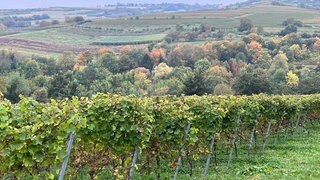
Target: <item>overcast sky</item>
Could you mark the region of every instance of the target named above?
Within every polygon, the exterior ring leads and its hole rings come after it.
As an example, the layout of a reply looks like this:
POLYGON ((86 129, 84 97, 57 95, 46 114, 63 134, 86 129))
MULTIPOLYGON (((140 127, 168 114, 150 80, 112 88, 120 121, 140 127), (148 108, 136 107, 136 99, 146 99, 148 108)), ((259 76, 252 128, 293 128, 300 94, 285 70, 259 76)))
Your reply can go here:
POLYGON ((245 1, 243 0, 121 0, 123 1, 117 0, 0 0, 0 9, 12 9, 17 8, 15 9, 28 8, 48 7, 57 6, 82 6, 93 7, 98 5, 113 4, 118 2, 125 3, 160 3, 164 2, 177 3, 187 3, 192 4, 196 3, 203 4, 221 4, 219 3, 228 4, 233 3, 241 1, 245 1))

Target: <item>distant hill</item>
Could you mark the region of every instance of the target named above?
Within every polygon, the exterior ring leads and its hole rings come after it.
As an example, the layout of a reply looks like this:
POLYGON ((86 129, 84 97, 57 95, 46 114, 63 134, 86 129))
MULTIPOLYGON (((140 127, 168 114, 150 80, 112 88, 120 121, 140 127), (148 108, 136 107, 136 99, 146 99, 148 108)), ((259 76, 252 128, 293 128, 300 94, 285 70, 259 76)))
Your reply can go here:
POLYGON ((189 1, 183 0, 89 0, 91 1, 85 0, 59 0, 51 1, 53 0, 47 1, 31 0, 25 1, 27 0, 11 0, 9 1, 0 1, 0 9, 15 9, 36 8, 41 8, 57 6, 79 7, 94 7, 100 5, 112 4, 121 3, 125 4, 126 3, 156 3, 154 4, 163 3, 180 3, 193 4, 197 3, 202 4, 221 4, 228 5, 234 3, 242 2, 247 0, 187 0, 189 1))
POLYGON ((320 0, 246 0, 248 1, 235 2, 231 3, 226 7, 231 8, 235 8, 251 6, 257 4, 270 4, 278 6, 293 6, 303 8, 315 9, 319 9, 320 7, 320 0))
POLYGON ((264 1, 262 0, 246 0, 248 1, 243 1, 235 3, 230 4, 225 7, 227 8, 235 8, 246 7, 262 3, 264 1))
POLYGON ((300 7, 305 8, 320 8, 320 0, 273 0, 272 3, 274 5, 287 5, 300 7))

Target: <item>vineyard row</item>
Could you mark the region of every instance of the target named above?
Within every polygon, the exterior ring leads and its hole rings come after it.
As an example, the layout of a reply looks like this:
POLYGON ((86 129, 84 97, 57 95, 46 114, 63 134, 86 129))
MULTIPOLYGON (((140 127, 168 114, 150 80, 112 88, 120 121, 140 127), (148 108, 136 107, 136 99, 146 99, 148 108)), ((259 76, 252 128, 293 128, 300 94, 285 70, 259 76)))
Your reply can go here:
POLYGON ((204 176, 210 169, 210 160, 216 145, 221 141, 229 153, 227 162, 230 166, 238 140, 248 144, 247 153, 249 157, 258 134, 263 138, 262 153, 267 145, 267 138, 273 132, 278 140, 281 133, 287 138, 289 132, 298 127, 304 128, 307 119, 312 123, 319 117, 320 103, 320 95, 270 96, 266 95, 244 96, 188 96, 176 97, 172 96, 139 98, 134 96, 125 96, 106 94, 98 94, 90 98, 78 98, 59 100, 52 100, 48 103, 40 103, 30 98, 21 97, 21 102, 13 104, 6 100, 0 100, 0 178, 7 178, 56 179, 63 170, 62 165, 68 166, 65 177, 72 178, 77 176, 79 169, 88 166, 92 179, 100 169, 108 169, 112 178, 119 179, 132 179, 135 170, 142 174, 149 174, 154 170, 160 179, 162 168, 161 161, 168 162, 168 168, 173 170, 173 179, 177 178, 184 158, 188 160, 192 171, 192 164, 198 162, 203 156, 205 160, 204 176))

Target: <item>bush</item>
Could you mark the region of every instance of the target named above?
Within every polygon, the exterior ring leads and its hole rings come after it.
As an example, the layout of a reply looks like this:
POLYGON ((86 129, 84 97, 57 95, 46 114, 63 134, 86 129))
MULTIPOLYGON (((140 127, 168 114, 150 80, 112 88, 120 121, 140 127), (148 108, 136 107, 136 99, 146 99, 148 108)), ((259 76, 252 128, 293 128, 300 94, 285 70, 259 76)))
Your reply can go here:
POLYGON ((286 36, 287 34, 296 33, 298 29, 297 28, 297 27, 293 25, 290 25, 288 26, 283 30, 279 33, 279 36, 286 36))
POLYGON ((308 39, 306 38, 311 38, 313 36, 310 34, 306 33, 302 33, 301 36, 303 38, 308 39))
POLYGON ((67 16, 66 18, 65 16, 65 22, 68 23, 78 23, 86 21, 85 20, 82 16, 78 16, 72 17, 67 16))
POLYGON ((53 25, 58 25, 60 22, 58 20, 54 20, 50 23, 53 25))
POLYGON ((40 27, 44 27, 49 26, 53 23, 46 21, 41 21, 39 24, 40 27))
POLYGON ((240 19, 240 25, 238 29, 238 31, 242 32, 246 31, 250 31, 252 29, 253 25, 252 21, 251 20, 247 18, 242 18, 244 19, 240 19))

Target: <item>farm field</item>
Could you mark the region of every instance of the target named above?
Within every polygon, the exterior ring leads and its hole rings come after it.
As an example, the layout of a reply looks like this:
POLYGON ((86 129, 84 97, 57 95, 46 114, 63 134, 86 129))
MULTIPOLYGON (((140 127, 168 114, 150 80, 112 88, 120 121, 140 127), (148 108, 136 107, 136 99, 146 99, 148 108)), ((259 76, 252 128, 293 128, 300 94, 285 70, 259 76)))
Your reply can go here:
POLYGON ((94 36, 86 35, 82 34, 72 33, 72 31, 66 32, 61 32, 61 29, 55 29, 51 29, 38 31, 27 31, 12 35, 5 35, 0 38, 0 44, 4 45, 7 47, 9 46, 41 51, 47 52, 60 53, 66 51, 73 51, 77 52, 87 50, 91 50, 100 48, 91 44, 96 43, 114 43, 116 44, 135 43, 147 41, 159 41, 163 39, 166 34, 157 34, 134 36, 94 36))
MULTIPOLYGON (((271 32, 276 33, 283 29, 282 22, 286 19, 292 17, 303 22, 306 26, 299 28, 299 32, 313 33, 320 28, 320 11, 286 6, 274 6, 266 4, 249 7, 236 9, 224 10, 172 13, 152 14, 133 17, 126 17, 115 19, 93 19, 93 21, 80 25, 70 25, 34 30, 26 30, 11 32, 0 32, 0 47, 9 46, 28 49, 25 45, 25 41, 29 42, 31 49, 46 52, 62 53, 65 51, 81 51, 84 49, 96 49, 100 47, 92 44, 109 45, 120 45, 136 43, 145 43, 155 41, 160 41, 170 32, 176 30, 176 25, 179 24, 186 30, 199 27, 203 23, 214 27, 218 30, 229 31, 234 31, 239 25, 239 19, 244 18, 250 18, 255 27, 263 27, 266 32, 271 32), (8 44, 3 45, 8 40, 13 40, 8 44), (38 44, 35 48, 32 44, 38 44)), ((67 11, 64 13, 58 10, 46 11, 50 16, 61 20, 63 16, 70 14, 74 15, 83 13, 83 11, 67 11)), ((197 42, 192 43, 197 45, 197 42)))
POLYGON ((38 9, 18 10, 20 9, 12 10, 0 9, 0 17, 13 16, 19 16, 26 17, 34 15, 37 15, 48 14, 51 18, 46 20, 53 20, 64 21, 66 16, 70 16, 70 17, 79 15, 81 14, 84 18, 89 19, 96 19, 96 17, 89 16, 90 12, 92 12, 100 10, 108 10, 108 8, 92 8, 72 7, 49 7, 51 8, 42 9, 38 9))
POLYGON ((59 58, 57 57, 61 56, 61 52, 55 52, 54 50, 46 49, 38 48, 40 49, 34 48, 35 49, 30 49, 30 47, 24 47, 26 48, 20 47, 11 48, 13 47, 8 43, 6 44, 9 46, 1 46, 0 50, 11 49, 17 52, 23 56, 26 57, 32 57, 32 55, 35 55, 47 58, 59 58))
POLYGON ((93 26, 105 26, 109 25, 115 27, 134 27, 157 26, 166 26, 178 24, 184 24, 207 23, 212 25, 218 28, 232 28, 237 27, 239 23, 239 19, 244 17, 252 19, 254 25, 258 27, 258 26, 267 27, 277 27, 282 30, 281 22, 290 17, 293 17, 305 23, 316 26, 319 26, 319 21, 320 11, 283 6, 274 6, 266 4, 264 5, 258 5, 253 7, 249 7, 236 9, 226 10, 204 11, 181 13, 153 14, 142 16, 140 16, 138 20, 133 20, 128 17, 120 19, 112 20, 99 20, 86 24, 93 26))
POLYGON ((109 35, 102 36, 104 35, 98 36, 93 36, 82 34, 72 33, 72 31, 66 32, 62 32, 58 29, 52 29, 48 30, 45 30, 41 31, 20 33, 20 34, 5 36, 15 39, 19 39, 42 42, 49 42, 55 44, 69 45, 76 46, 84 46, 89 45, 92 43, 96 42, 125 43, 144 41, 157 41, 163 39, 166 34, 156 34, 136 36, 107 36, 109 35))

